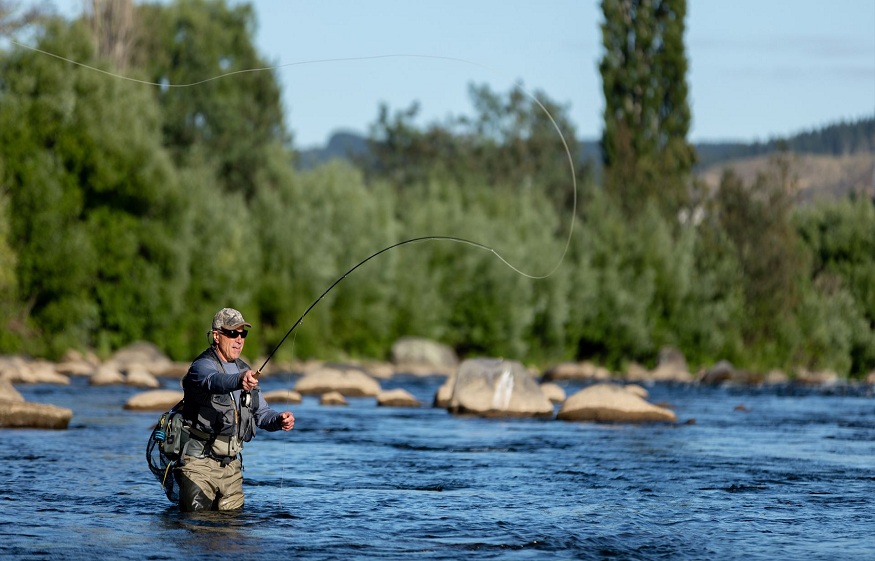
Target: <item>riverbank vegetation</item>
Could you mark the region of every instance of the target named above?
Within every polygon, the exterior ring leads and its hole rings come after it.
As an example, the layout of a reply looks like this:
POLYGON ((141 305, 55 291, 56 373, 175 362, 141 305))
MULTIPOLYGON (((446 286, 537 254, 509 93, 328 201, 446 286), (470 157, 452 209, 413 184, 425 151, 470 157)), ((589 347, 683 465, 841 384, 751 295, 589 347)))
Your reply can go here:
MULTIPOLYGON (((609 37, 629 35, 605 1, 605 156, 598 176, 581 157, 573 124, 546 92, 497 92, 472 84, 470 92, 474 115, 420 127, 413 124, 418 108, 377 108, 367 155, 296 170, 293 134, 285 128, 278 81, 273 71, 245 72, 203 83, 197 82, 227 73, 271 66, 253 48, 253 9, 245 4, 179 0, 160 4, 129 4, 129 22, 108 8, 71 21, 45 15, 17 21, 8 1, 0 3, 0 17, 10 36, 41 51, 7 42, 0 50, 0 352, 55 358, 69 348, 94 349, 103 356, 136 340, 152 341, 176 360, 190 359, 206 344, 210 318, 221 306, 237 307, 254 326, 246 348, 252 356, 269 352, 323 290, 366 257, 401 240, 432 236, 464 238, 489 247, 527 275, 552 275, 538 280, 517 273, 482 247, 447 240, 419 241, 389 251, 360 267, 321 300, 277 354, 283 358, 384 358, 394 340, 413 334, 452 345, 463 356, 502 356, 534 364, 589 359, 619 369, 627 360, 652 365, 663 346, 679 348, 693 369, 722 360, 753 370, 827 369, 858 377, 875 369, 875 211, 871 192, 799 205, 794 199, 793 153, 776 151, 770 168, 750 182, 726 171, 715 189, 699 184, 692 173, 696 151, 685 140, 689 119, 684 82, 683 1, 668 2, 677 13, 657 15, 670 23, 644 27, 665 30, 659 41, 638 40, 640 60, 655 56, 653 91, 642 97, 614 59, 609 37), (646 50, 652 44, 667 45, 671 56, 646 50)), ((869 119, 849 132, 872 131, 869 119)))

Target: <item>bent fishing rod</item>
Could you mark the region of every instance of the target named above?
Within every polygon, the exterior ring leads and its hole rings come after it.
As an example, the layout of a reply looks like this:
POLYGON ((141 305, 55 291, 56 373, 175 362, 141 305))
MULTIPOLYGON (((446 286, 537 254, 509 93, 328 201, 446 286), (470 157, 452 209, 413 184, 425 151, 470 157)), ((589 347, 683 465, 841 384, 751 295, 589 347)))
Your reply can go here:
POLYGON ((334 288, 349 275, 367 262, 388 251, 401 246, 413 243, 427 241, 446 241, 470 245, 492 253, 505 264, 521 274, 534 278, 538 278, 526 274, 514 267, 492 248, 477 242, 463 238, 448 236, 424 236, 408 239, 388 246, 370 255, 352 267, 336 280, 317 298, 313 301, 273 349, 255 374, 258 376, 285 341, 303 321, 312 309, 334 288))

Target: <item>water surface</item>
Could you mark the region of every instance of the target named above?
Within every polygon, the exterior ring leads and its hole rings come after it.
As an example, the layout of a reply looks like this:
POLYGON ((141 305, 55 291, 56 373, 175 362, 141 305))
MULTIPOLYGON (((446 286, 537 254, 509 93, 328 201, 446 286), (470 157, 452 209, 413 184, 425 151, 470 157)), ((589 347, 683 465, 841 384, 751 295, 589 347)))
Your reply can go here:
MULTIPOLYGON (((180 558, 217 559, 562 559, 818 559, 875 560, 875 400, 870 386, 819 390, 800 388, 712 388, 660 384, 649 387, 651 402, 665 402, 679 415, 678 425, 611 425, 544 420, 459 418, 430 407, 404 409, 376 407, 374 399, 351 399, 349 407, 323 407, 312 397, 292 407, 297 427, 290 433, 262 433, 244 450, 246 505, 241 513, 179 514, 146 467, 145 444, 158 414, 124 411, 121 405, 139 389, 124 387, 90 388, 84 379, 75 378, 70 386, 16 386, 26 399, 72 408, 75 414, 67 431, 0 429, 0 558, 14 560, 107 558, 125 560, 180 558)), ((402 377, 381 383, 385 389, 403 387, 428 404, 443 379, 402 377)), ((294 377, 278 374, 261 382, 266 390, 293 386, 294 377)), ((581 386, 567 385, 569 394, 581 386)))

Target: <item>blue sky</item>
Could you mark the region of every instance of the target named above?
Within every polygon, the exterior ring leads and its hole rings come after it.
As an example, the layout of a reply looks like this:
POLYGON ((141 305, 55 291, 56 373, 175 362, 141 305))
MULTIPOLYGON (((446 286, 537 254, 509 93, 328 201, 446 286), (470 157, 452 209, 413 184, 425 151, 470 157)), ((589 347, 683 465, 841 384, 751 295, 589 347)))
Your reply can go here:
MULTIPOLYGON (((505 93, 518 82, 529 92, 543 91, 550 99, 566 106, 580 138, 594 139, 601 135, 603 101, 597 63, 602 55, 600 31, 601 11, 598 0, 254 0, 258 21, 256 44, 267 61, 278 68, 288 123, 298 148, 324 144, 335 130, 349 130, 363 134, 376 119, 380 102, 397 111, 418 100, 421 107, 421 125, 472 112, 468 84, 488 84, 494 92, 505 93)), ((686 46, 690 67, 688 75, 693 121, 690 137, 693 141, 740 140, 745 142, 792 134, 840 121, 875 115, 875 0, 688 0, 686 46)), ((55 4, 79 7, 82 1, 60 0, 55 4)))

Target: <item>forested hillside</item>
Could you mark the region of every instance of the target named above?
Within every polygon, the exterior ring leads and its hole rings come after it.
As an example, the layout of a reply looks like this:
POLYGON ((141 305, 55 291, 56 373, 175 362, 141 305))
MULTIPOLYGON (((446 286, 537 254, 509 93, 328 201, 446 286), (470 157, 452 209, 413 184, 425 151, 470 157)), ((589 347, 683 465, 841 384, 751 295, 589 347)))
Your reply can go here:
MULTIPOLYGON (((277 358, 385 358, 395 340, 412 334, 448 343, 463 356, 506 356, 536 365, 587 358, 618 370, 633 362, 652 366, 665 346, 681 350, 692 370, 726 359, 745 369, 825 369, 860 377, 875 368, 875 208, 870 198, 841 196, 807 205, 794 204, 798 186, 794 160, 784 151, 770 153, 766 166, 751 175, 722 170, 711 186, 697 180, 693 146, 686 140, 691 116, 686 98, 683 30, 686 2, 669 0, 659 12, 640 2, 634 16, 647 24, 631 30, 616 0, 605 0, 603 73, 606 101, 604 153, 579 138, 564 108, 546 92, 496 91, 471 84, 472 114, 425 127, 415 126, 418 106, 377 108, 368 138, 338 137, 331 148, 354 155, 329 161, 294 151, 294 120, 286 128, 276 75, 269 65, 253 45, 254 11, 249 4, 224 0, 175 0, 161 3, 93 2, 89 13, 74 21, 44 14, 20 20, 0 1, 0 26, 12 40, 0 45, 0 352, 57 358, 70 348, 95 350, 101 356, 139 339, 154 342, 175 359, 188 360, 205 347, 210 318, 222 306, 239 308, 254 326, 245 347, 251 358, 270 352, 312 303, 312 310, 277 358), (645 74, 624 72, 622 59, 632 57, 650 70, 645 74), (661 30, 657 41, 630 41, 638 29, 661 30), (645 135, 640 116, 659 126, 658 135, 645 135), (653 45, 670 45, 670 57, 649 50, 653 45)), ((829 153, 871 148, 871 118, 800 136, 798 143, 829 153)))
MULTIPOLYGON (((805 192, 818 191, 822 194, 833 196, 859 191, 861 187, 872 186, 871 178, 861 171, 875 156, 875 117, 866 117, 857 120, 828 125, 784 138, 776 138, 763 142, 744 143, 736 142, 705 142, 693 143, 697 155, 696 170, 709 184, 713 184, 724 168, 730 165, 739 170, 747 178, 753 177, 768 164, 769 156, 779 152, 790 152, 796 155, 800 163, 797 171, 805 192)), ((368 151, 367 137, 349 132, 338 132, 331 137, 325 147, 301 150, 295 165, 301 169, 309 169, 333 159, 354 159, 364 157, 368 151)), ((601 149, 598 141, 580 139, 579 161, 591 163, 594 173, 599 173, 601 166, 601 149)), ((870 166, 868 172, 870 176, 874 173, 870 166)))

